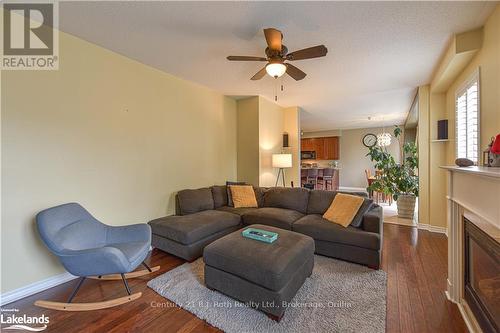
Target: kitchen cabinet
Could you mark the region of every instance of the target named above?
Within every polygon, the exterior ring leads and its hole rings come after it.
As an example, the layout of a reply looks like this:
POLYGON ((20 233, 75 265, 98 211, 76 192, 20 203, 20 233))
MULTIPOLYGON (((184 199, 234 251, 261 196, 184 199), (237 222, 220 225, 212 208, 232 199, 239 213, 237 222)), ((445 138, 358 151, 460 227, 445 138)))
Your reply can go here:
POLYGON ((315 151, 317 160, 339 160, 339 137, 320 137, 318 138, 307 138, 301 139, 301 151, 315 151))
POLYGON ((324 159, 329 160, 338 160, 339 158, 339 138, 337 137, 325 137, 324 140, 324 159))
POLYGON ((308 138, 304 139, 301 139, 301 151, 315 151, 315 147, 314 147, 312 139, 308 138))

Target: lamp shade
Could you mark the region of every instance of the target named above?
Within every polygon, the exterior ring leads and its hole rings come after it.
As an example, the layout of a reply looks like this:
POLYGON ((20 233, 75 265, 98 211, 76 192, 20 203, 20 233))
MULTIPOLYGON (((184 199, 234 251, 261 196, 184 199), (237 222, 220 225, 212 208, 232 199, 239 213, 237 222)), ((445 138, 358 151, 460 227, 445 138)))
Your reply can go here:
POLYGON ((273 154, 272 157, 272 166, 276 168, 288 168, 292 167, 292 154, 273 154))

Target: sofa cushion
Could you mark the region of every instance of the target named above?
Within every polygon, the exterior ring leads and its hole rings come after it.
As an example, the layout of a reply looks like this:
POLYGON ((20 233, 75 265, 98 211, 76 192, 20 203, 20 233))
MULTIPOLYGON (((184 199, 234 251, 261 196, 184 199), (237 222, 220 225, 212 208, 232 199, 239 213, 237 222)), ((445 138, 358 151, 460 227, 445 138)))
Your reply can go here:
POLYGON ((179 215, 185 215, 190 214, 206 210, 210 210, 214 209, 214 202, 212 194, 212 190, 209 188, 202 188, 198 189, 188 189, 179 191, 177 195, 177 199, 179 206, 179 215))
POLYGON ((373 205, 373 201, 372 199, 364 198, 364 200, 361 206, 352 221, 350 225, 357 228, 361 227, 362 223, 363 223, 364 215, 371 209, 373 205))
POLYGON ((367 198, 367 193, 363 192, 356 192, 338 191, 316 190, 311 190, 310 193, 307 210, 307 214, 318 214, 323 215, 330 206, 333 200, 337 193, 341 193, 360 196, 366 198, 367 198))
POLYGON ((172 240, 182 244, 188 245, 225 229, 236 226, 240 224, 240 216, 228 212, 213 210, 204 211, 183 216, 169 216, 157 219, 149 222, 152 229, 152 233, 172 240))
POLYGON ((263 225, 257 225, 254 227, 279 233, 278 239, 271 244, 266 243, 243 237, 241 232, 234 232, 225 236, 205 247, 203 256, 206 265, 237 276, 245 280, 274 291, 281 291, 299 270, 304 269, 304 265, 314 260, 314 241, 309 237, 296 233, 263 225))
POLYGON ((327 220, 345 227, 349 226, 353 220, 360 208, 363 203, 364 199, 358 196, 339 193, 335 197, 332 203, 328 209, 323 216, 327 220))
POLYGON ((264 207, 268 207, 289 209, 297 211, 304 214, 307 212, 307 208, 309 196, 309 190, 302 188, 294 188, 274 187, 267 190, 264 195, 264 207))
POLYGON ((280 208, 264 207, 249 212, 242 215, 242 219, 243 223, 247 225, 256 224, 261 224, 291 230, 292 228, 292 224, 299 219, 304 216, 303 214, 294 210, 280 208))
POLYGON ((319 190, 311 190, 310 193, 307 210, 307 214, 324 214, 331 204, 337 192, 333 191, 319 190))
POLYGON ((223 206, 227 206, 228 205, 228 201, 227 188, 225 185, 215 185, 211 187, 213 199, 214 201, 214 208, 216 209, 223 206))
POLYGON ((381 248, 380 235, 376 233, 368 232, 361 229, 350 226, 346 227, 330 222, 327 220, 322 218, 322 216, 317 214, 311 214, 303 217, 293 224, 292 230, 309 236, 317 240, 325 241, 360 247, 369 249, 378 250, 381 248))
POLYGON ((229 188, 232 196, 233 204, 235 208, 257 208, 258 206, 255 193, 253 186, 249 185, 230 185, 229 188))
POLYGON ((255 194, 258 206, 259 207, 263 207, 264 205, 264 195, 268 189, 269 188, 263 187, 254 187, 255 194))
POLYGON ((247 183, 246 182, 230 181, 226 181, 226 191, 228 199, 228 206, 233 207, 234 205, 232 198, 232 194, 230 190, 229 186, 234 185, 247 185, 247 183))
POLYGON ((258 209, 259 208, 237 208, 228 206, 225 206, 217 208, 217 210, 223 211, 235 214, 240 215, 240 216, 246 213, 254 211, 258 209))

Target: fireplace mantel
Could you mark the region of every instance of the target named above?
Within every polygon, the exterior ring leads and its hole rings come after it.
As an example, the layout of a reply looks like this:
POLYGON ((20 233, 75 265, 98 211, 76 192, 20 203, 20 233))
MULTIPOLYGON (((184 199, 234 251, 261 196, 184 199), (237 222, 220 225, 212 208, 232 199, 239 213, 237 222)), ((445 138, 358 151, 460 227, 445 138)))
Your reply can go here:
POLYGON ((463 256, 464 246, 464 226, 463 217, 465 217, 484 232, 498 241, 500 237, 500 168, 443 166, 442 168, 448 171, 447 209, 448 227, 448 285, 446 294, 449 300, 457 304, 468 327, 471 332, 481 332, 480 328, 464 298, 464 260, 463 256))

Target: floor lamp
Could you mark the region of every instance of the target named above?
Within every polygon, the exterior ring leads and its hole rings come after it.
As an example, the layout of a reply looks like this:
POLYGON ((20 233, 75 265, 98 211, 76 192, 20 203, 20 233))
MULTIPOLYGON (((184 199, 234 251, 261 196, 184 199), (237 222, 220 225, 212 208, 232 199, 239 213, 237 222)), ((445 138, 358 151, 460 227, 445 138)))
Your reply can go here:
POLYGON ((283 185, 284 188, 285 186, 285 173, 284 169, 287 168, 291 168, 292 166, 292 154, 273 154, 272 157, 272 167, 277 168, 279 168, 275 186, 276 188, 278 185, 279 179, 281 174, 283 185))

